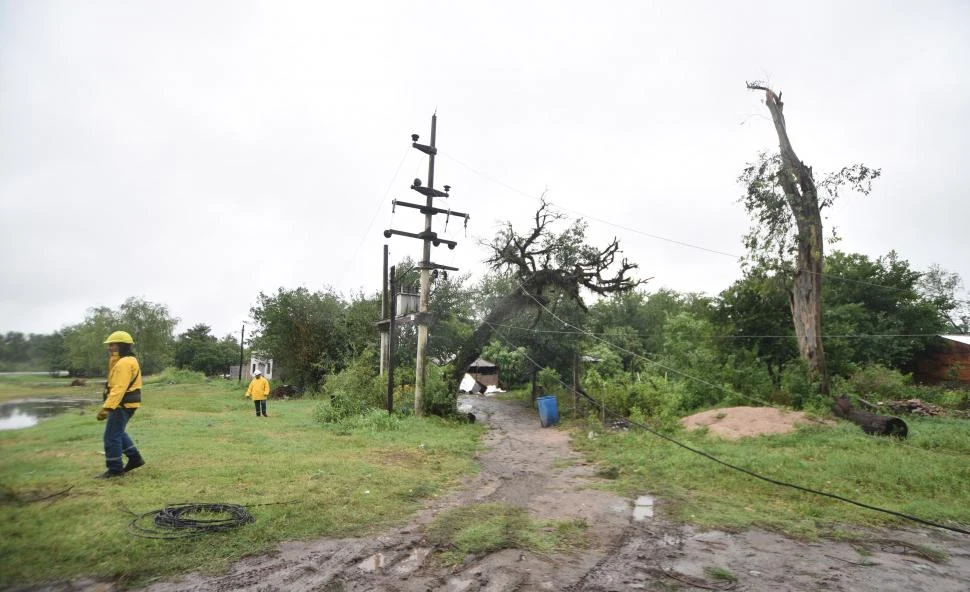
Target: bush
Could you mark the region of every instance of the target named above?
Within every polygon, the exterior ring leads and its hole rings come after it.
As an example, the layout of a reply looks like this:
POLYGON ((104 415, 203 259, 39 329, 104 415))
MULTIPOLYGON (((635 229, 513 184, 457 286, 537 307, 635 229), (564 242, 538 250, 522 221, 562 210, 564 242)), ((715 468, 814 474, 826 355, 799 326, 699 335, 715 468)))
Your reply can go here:
POLYGON ((852 373, 842 385, 852 394, 870 401, 881 401, 905 398, 908 394, 911 377, 896 370, 888 368, 878 364, 870 364, 857 369, 852 373))
POLYGON ((449 388, 447 378, 450 374, 450 366, 440 367, 434 364, 429 364, 426 369, 424 401, 424 408, 429 413, 445 417, 454 416, 457 412, 457 396, 449 388))
POLYGON ((782 370, 781 377, 782 399, 787 399, 786 403, 797 409, 808 409, 826 413, 830 412, 832 402, 830 397, 820 395, 817 386, 810 381, 808 364, 799 358, 785 364, 782 370))
POLYGON ((172 367, 167 367, 159 373, 145 378, 143 382, 147 384, 199 384, 207 382, 207 378, 204 373, 189 370, 179 369, 172 367))
MULTIPOLYGON (((563 390, 563 382, 558 372, 552 368, 546 367, 539 371, 536 378, 537 385, 541 388, 543 393, 561 393, 563 390)), ((591 370, 589 374, 593 374, 596 370, 591 370)))
POLYGON ((376 371, 373 350, 367 350, 351 362, 343 371, 327 378, 322 394, 330 401, 319 404, 314 414, 316 420, 325 423, 331 423, 345 418, 364 414, 369 409, 382 407, 384 403, 384 396, 386 385, 376 371))

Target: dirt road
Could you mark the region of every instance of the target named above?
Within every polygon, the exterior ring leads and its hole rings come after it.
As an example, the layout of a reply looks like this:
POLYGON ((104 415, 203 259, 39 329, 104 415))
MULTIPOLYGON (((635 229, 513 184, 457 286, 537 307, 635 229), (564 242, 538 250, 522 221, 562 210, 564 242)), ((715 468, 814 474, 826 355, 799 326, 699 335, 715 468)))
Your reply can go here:
MULTIPOLYGON (((317 591, 340 592, 369 591, 424 592, 592 591, 733 589, 760 592, 828 590, 850 592, 921 590, 965 592, 970 588, 970 537, 934 530, 874 531, 863 553, 860 545, 834 541, 800 542, 760 530, 741 533, 701 532, 652 516, 650 499, 631 500, 589 488, 598 481, 594 468, 570 448, 566 432, 539 427, 535 411, 521 404, 477 396, 462 397, 462 403, 490 427, 480 459, 482 471, 451 496, 435 502, 404 527, 367 539, 330 539, 282 544, 274 554, 240 560, 226 574, 215 577, 191 574, 177 581, 152 585, 142 592, 288 592, 317 591), (420 531, 438 511, 461 504, 498 502, 527 508, 534 518, 583 519, 588 525, 589 548, 574 554, 542 556, 518 550, 507 550, 470 560, 454 571, 434 566, 420 531), (927 546, 947 553, 950 560, 938 564, 919 554, 927 546)), ((76 582, 70 587, 48 589, 93 591, 107 588, 76 582)))

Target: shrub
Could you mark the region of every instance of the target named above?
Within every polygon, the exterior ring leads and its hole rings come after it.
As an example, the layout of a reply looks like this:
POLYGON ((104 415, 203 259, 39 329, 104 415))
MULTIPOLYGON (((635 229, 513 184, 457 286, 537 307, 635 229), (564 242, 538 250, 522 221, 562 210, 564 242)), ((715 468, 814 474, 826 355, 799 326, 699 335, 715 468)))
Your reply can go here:
POLYGON ((537 383, 544 393, 559 393, 563 391, 563 382, 558 372, 552 368, 546 367, 539 371, 536 378, 537 383))
POLYGON ((146 377, 144 381, 147 384, 199 384, 207 382, 207 378, 204 373, 171 367, 168 367, 160 372, 149 377, 146 377))
POLYGON ((381 408, 383 404, 386 386, 377 373, 374 362, 374 354, 372 350, 367 350, 351 362, 343 371, 328 378, 323 389, 323 395, 330 400, 318 406, 314 414, 315 420, 330 423, 348 417, 360 415, 372 408, 381 408))
POLYGON ((870 364, 857 369, 851 373, 845 384, 851 394, 870 400, 883 401, 904 398, 908 391, 908 387, 911 381, 911 377, 896 370, 888 368, 879 364, 870 364))

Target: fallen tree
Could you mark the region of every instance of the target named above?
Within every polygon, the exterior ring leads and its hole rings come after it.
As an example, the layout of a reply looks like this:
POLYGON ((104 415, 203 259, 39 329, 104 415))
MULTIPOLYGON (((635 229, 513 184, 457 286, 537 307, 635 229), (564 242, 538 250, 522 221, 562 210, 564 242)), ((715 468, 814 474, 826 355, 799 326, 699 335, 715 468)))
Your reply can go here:
POLYGON ((840 396, 836 400, 832 410, 836 416, 850 421, 860 426, 866 434, 896 437, 904 440, 908 434, 907 424, 899 418, 881 415, 867 411, 855 409, 849 399, 845 396, 840 396))

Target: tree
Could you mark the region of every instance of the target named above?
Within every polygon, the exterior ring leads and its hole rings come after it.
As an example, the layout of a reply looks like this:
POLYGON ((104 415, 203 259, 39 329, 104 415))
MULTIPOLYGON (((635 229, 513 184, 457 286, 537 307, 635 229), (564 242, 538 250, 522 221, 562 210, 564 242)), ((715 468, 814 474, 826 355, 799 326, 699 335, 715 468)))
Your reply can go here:
POLYGON ((91 308, 82 323, 65 328, 63 332, 69 370, 72 374, 89 375, 100 375, 106 371, 106 347, 102 342, 114 330, 124 330, 131 334, 135 343, 135 351, 144 375, 159 371, 171 362, 174 345, 173 331, 179 320, 170 316, 166 306, 134 298, 128 298, 117 311, 104 307, 91 308))
POLYGON ((829 279, 823 289, 824 317, 827 328, 826 347, 832 351, 831 361, 834 373, 847 375, 859 364, 876 364, 912 372, 915 359, 931 345, 931 336, 946 331, 944 302, 925 297, 920 290, 923 274, 913 269, 894 250, 874 260, 860 254, 848 254, 836 251, 826 258, 829 279))
POLYGON ((960 333, 970 333, 970 299, 964 291, 963 280, 958 274, 947 271, 934 263, 922 276, 919 283, 919 290, 923 296, 933 302, 952 329, 960 333))
POLYGON ((104 374, 107 369, 107 358, 106 347, 103 343, 104 339, 117 327, 117 320, 115 312, 107 307, 96 307, 88 310, 85 320, 75 325, 69 326, 63 329, 64 344, 69 373, 73 376, 96 376, 104 374))
POLYGON ((715 312, 715 322, 725 338, 730 338, 729 347, 737 349, 742 348, 754 353, 764 364, 775 386, 780 386, 782 371, 786 364, 799 355, 794 336, 790 305, 790 298, 784 287, 764 265, 747 269, 742 278, 720 293, 715 312))
POLYGON ((351 349, 347 333, 346 312, 345 305, 341 298, 330 290, 323 292, 312 292, 303 287, 289 291, 280 288, 275 295, 259 294, 257 305, 250 310, 256 329, 255 334, 250 343, 255 351, 263 353, 273 358, 276 364, 286 369, 300 387, 315 387, 320 385, 326 375, 341 370, 350 360, 351 349))
POLYGON ((118 328, 129 332, 135 341, 135 347, 143 374, 150 374, 160 371, 172 363, 174 350, 174 330, 180 320, 170 315, 166 305, 153 303, 137 298, 128 298, 120 307, 117 316, 118 328))
POLYGON ((510 286, 510 291, 497 300, 482 322, 465 342, 458 354, 453 372, 453 382, 457 384, 468 366, 480 353, 490 338, 495 326, 525 309, 541 314, 558 301, 572 301, 584 312, 588 311, 580 293, 581 288, 599 295, 607 295, 631 290, 643 282, 627 276, 637 266, 622 258, 618 268, 613 271, 620 245, 616 239, 600 250, 585 243, 586 223, 579 219, 562 232, 554 232, 554 225, 564 217, 552 210, 544 198, 534 217, 533 226, 527 233, 519 234, 509 221, 488 246, 493 253, 486 261, 493 270, 499 272, 510 286))
POLYGON ((238 362, 239 346, 234 336, 227 336, 221 341, 214 336, 210 334, 210 326, 203 324, 198 324, 179 336, 175 345, 174 360, 176 367, 201 372, 208 376, 220 375, 225 374, 234 362, 238 362))
POLYGON ((748 189, 742 200, 748 213, 755 219, 756 225, 744 240, 754 261, 774 261, 777 268, 789 276, 788 286, 793 323, 800 354, 808 365, 811 379, 819 385, 820 392, 828 393, 828 381, 822 337, 821 294, 824 253, 824 240, 821 210, 835 201, 842 186, 848 184, 855 190, 865 194, 870 193, 872 181, 880 175, 880 171, 858 164, 827 176, 817 185, 812 170, 798 158, 789 139, 780 95, 760 83, 747 83, 748 89, 765 91, 765 101, 772 118, 779 143, 780 152, 776 155, 762 154, 758 162, 747 167, 739 179, 748 189))

